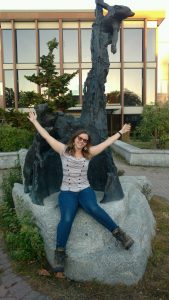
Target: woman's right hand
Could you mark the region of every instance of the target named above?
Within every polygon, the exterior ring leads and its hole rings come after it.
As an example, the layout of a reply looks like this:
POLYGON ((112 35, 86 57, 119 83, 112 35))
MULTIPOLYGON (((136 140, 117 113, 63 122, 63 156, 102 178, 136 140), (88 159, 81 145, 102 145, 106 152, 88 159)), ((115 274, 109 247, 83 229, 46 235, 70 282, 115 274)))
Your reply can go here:
POLYGON ((37 118, 36 114, 32 111, 31 112, 30 110, 29 115, 27 118, 33 123, 37 120, 37 118))

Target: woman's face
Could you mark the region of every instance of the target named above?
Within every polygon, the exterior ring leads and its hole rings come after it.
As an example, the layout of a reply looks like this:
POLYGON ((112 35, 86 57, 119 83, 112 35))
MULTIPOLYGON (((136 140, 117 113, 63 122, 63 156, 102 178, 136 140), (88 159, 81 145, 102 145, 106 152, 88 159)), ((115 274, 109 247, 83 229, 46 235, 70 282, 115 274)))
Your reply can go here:
POLYGON ((76 137, 74 141, 75 147, 75 149, 80 150, 81 150, 87 145, 89 137, 88 138, 88 134, 84 133, 79 134, 77 137, 76 137))

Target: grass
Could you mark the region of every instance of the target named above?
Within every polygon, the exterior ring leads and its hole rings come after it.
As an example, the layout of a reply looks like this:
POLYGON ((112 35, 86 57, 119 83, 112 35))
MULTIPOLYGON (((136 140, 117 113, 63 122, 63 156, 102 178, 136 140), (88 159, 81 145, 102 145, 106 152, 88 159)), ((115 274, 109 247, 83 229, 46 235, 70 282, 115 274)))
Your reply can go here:
POLYGON ((169 202, 162 198, 155 196, 149 202, 157 223, 157 227, 156 236, 152 243, 152 255, 149 259, 144 277, 135 285, 130 286, 120 285, 111 286, 95 282, 95 281, 83 283, 71 281, 68 279, 56 279, 52 273, 48 276, 42 276, 38 275, 38 270, 43 267, 34 262, 27 264, 13 262, 13 269, 19 274, 25 277, 28 280, 33 288, 47 295, 54 300, 80 300, 78 299, 87 300, 141 300, 145 299, 150 300, 169 300, 169 224, 169 202))

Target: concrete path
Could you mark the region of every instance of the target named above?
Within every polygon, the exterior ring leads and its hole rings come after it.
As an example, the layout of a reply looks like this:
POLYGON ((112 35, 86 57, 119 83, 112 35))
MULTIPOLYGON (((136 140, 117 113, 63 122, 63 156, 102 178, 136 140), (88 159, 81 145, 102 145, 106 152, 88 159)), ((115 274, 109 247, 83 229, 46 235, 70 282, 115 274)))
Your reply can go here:
POLYGON ((149 181, 151 182, 152 186, 152 195, 157 195, 162 197, 168 200, 169 202, 169 168, 159 167, 154 167, 134 166, 128 165, 128 163, 123 159, 118 156, 114 153, 113 156, 114 162, 118 170, 123 170, 125 171, 124 175, 129 176, 146 176, 149 181))
MULTIPOLYGON (((33 289, 29 285, 25 280, 13 272, 9 259, 3 249, 2 245, 2 241, 0 238, 0 300, 52 300, 47 296, 43 295, 33 289)), ((169 168, 151 167, 131 166, 127 164, 124 160, 120 158, 114 153, 113 158, 118 170, 123 170, 125 171, 124 175, 131 176, 140 176, 142 175, 147 177, 152 184, 152 195, 158 195, 168 200, 169 202, 169 168)))

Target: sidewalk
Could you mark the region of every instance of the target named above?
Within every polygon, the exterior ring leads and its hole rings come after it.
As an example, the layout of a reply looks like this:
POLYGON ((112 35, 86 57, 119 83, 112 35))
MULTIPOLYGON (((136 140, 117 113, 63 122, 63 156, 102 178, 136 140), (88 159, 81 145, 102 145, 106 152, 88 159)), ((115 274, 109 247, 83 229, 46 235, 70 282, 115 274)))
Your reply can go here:
POLYGON ((151 182, 152 186, 152 195, 157 195, 162 197, 169 201, 169 168, 159 167, 154 167, 134 166, 128 165, 124 159, 119 157, 114 152, 113 156, 114 162, 118 170, 123 170, 125 171, 124 176, 146 176, 149 181, 151 182))
POLYGON ((41 294, 38 292, 32 289, 26 281, 22 278, 13 272, 10 262, 10 261, 7 255, 3 250, 2 239, 1 235, 0 237, 0 300, 51 300, 51 298, 41 294))
MULTIPOLYGON (((10 262, 6 254, 3 250, 2 240, 0 236, 0 300, 51 300, 50 298, 32 289, 26 281, 22 278, 13 272, 10 262)), ((114 154, 113 157, 116 166, 119 170, 123 170, 125 171, 124 175, 129 176, 146 176, 148 180, 152 183, 152 195, 157 195, 163 197, 169 201, 169 168, 153 167, 129 166, 125 161, 114 154)))

